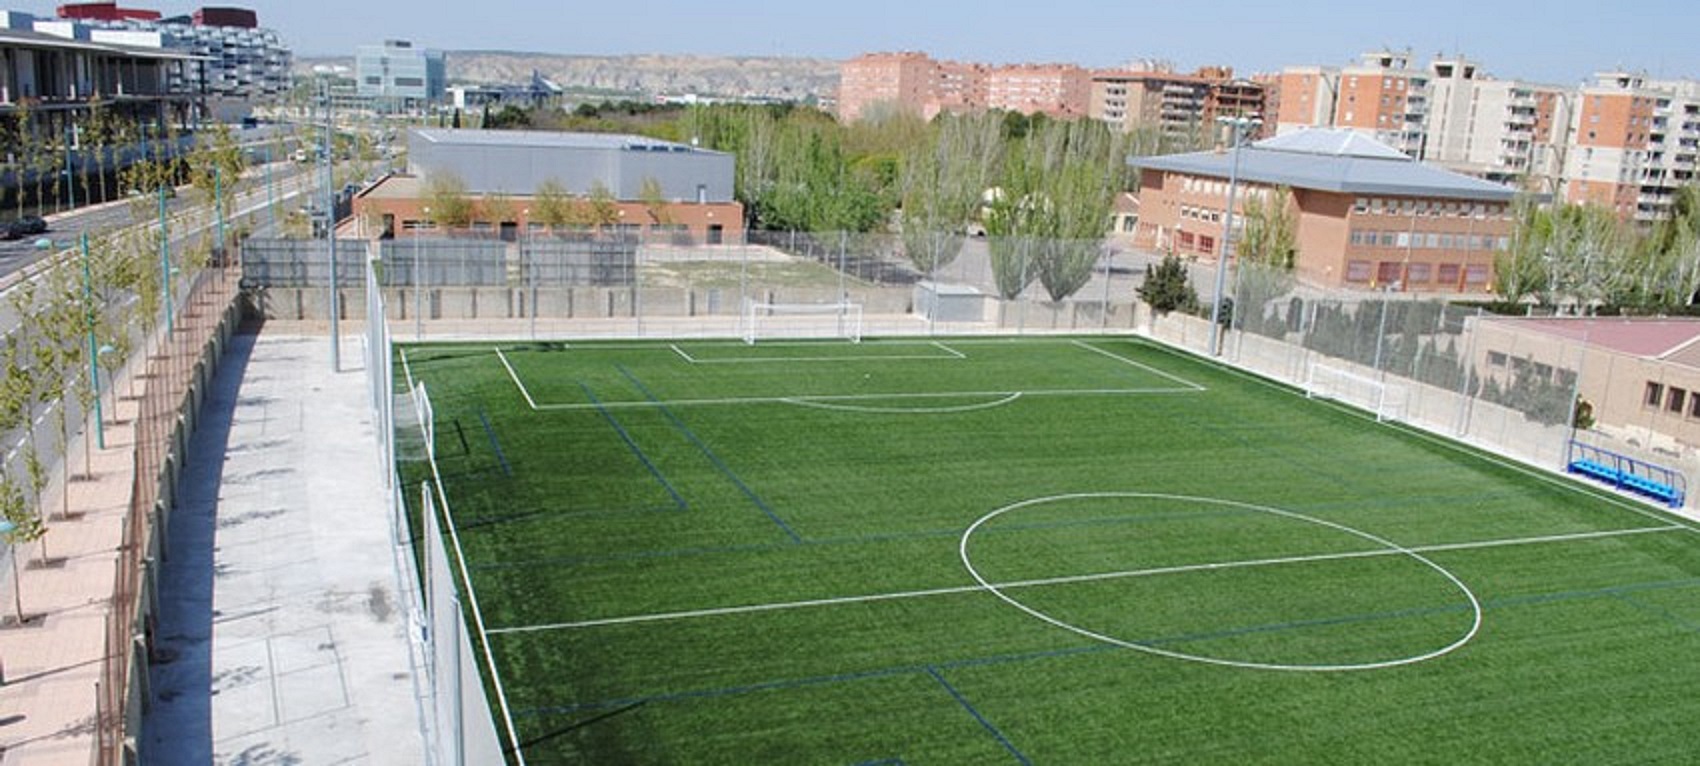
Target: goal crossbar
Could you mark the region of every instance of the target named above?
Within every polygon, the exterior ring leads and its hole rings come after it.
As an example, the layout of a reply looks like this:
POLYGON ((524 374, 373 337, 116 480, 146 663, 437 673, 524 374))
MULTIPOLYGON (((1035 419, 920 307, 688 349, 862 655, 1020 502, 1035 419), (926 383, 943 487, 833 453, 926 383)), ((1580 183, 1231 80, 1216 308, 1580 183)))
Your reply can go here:
POLYGON ((1405 419, 1407 393, 1404 387, 1386 382, 1378 377, 1324 362, 1315 362, 1308 368, 1304 386, 1307 398, 1321 398, 1335 400, 1369 411, 1380 421, 1405 419))
POLYGON ((763 339, 782 338, 840 338, 856 343, 862 339, 862 305, 854 302, 820 303, 772 303, 747 300, 740 318, 741 334, 745 342, 752 345, 763 339))

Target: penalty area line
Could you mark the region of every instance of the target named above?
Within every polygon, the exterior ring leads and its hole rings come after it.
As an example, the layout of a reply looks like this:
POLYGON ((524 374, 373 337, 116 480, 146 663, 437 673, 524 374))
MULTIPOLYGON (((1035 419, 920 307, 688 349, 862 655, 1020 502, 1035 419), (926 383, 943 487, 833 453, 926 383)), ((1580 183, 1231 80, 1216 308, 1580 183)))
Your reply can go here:
POLYGON ((499 359, 530 408, 534 411, 539 411, 539 407, 500 348, 495 346, 494 350, 499 359))
POLYGON ((1664 526, 1466 542, 1237 561, 1217 562, 1022 580, 993 584, 989 587, 978 584, 907 591, 721 607, 491 629, 485 632, 490 635, 516 634, 658 622, 666 622, 711 617, 944 596, 975 592, 1061 585, 1207 571, 1216 571, 1288 564, 1352 560, 1425 553, 1455 551, 1586 540, 1688 530, 1684 525, 1664 526))

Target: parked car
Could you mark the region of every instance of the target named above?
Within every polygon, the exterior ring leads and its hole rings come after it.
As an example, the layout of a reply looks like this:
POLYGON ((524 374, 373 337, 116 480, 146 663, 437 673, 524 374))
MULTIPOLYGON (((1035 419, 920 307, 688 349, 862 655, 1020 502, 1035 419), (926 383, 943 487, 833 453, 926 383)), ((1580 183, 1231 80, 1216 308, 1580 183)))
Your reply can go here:
POLYGON ((9 223, 0 230, 0 238, 8 240, 14 240, 47 232, 48 226, 45 220, 39 216, 27 215, 17 220, 9 223))

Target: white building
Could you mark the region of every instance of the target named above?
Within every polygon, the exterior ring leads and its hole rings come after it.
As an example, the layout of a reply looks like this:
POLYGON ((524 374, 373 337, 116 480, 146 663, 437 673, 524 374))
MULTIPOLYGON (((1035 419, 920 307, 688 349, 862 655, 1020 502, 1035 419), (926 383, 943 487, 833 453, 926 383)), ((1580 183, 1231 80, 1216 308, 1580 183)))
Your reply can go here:
POLYGON ((358 46, 355 70, 357 95, 380 104, 386 104, 405 109, 444 101, 446 78, 445 60, 442 52, 415 47, 409 40, 388 40, 379 45, 358 46))
POLYGON ((1476 63, 1459 57, 1431 61, 1425 158, 1458 172, 1502 183, 1519 184, 1536 191, 1551 193, 1557 190, 1570 130, 1572 98, 1565 88, 1517 81, 1495 79, 1482 72, 1476 63))

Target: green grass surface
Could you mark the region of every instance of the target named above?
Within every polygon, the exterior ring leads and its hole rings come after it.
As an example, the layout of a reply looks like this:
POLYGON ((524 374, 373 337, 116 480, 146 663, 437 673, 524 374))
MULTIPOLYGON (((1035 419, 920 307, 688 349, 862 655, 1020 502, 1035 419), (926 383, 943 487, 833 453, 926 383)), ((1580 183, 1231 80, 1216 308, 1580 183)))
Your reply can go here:
MULTIPOLYGON (((714 341, 406 347, 405 372, 428 386, 436 411, 438 468, 513 723, 527 763, 814 763, 827 764, 1245 762, 1653 762, 1690 760, 1700 744, 1700 539, 1687 524, 1642 505, 1358 414, 1137 340, 1099 337, 744 344, 714 341)), ((410 482, 431 477, 426 463, 403 462, 410 482)))

